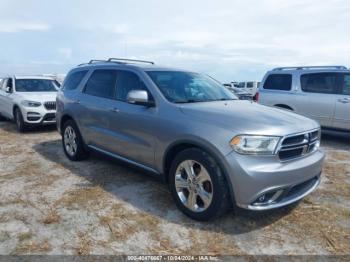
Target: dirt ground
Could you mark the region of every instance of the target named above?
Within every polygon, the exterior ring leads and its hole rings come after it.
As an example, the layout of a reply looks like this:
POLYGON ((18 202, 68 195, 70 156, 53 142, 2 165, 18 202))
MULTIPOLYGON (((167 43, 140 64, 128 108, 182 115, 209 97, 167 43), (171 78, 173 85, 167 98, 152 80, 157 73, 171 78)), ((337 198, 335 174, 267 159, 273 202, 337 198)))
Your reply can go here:
POLYGON ((202 223, 190 220, 177 210, 166 185, 139 171, 102 156, 94 154, 87 160, 82 162, 71 162, 64 156, 59 135, 54 128, 42 128, 21 134, 17 133, 13 124, 9 122, 0 122, 0 254, 187 254, 205 254, 209 255, 246 254, 350 254, 350 135, 323 134, 322 147, 327 153, 322 182, 318 189, 296 206, 263 213, 255 213, 239 210, 235 214, 231 212, 214 222, 202 223))

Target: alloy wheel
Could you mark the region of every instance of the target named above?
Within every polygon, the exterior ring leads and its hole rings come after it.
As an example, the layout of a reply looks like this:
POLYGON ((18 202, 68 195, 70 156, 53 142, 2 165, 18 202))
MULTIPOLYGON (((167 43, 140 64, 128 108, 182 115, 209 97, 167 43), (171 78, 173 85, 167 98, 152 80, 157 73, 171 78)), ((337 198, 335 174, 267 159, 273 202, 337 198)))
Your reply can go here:
POLYGON ((175 176, 175 185, 177 194, 181 202, 189 209, 194 212, 202 212, 206 210, 210 205, 212 201, 213 197, 213 185, 210 177, 208 172, 204 166, 198 162, 193 160, 185 160, 178 165, 175 176))
POLYGON ((66 151, 70 156, 74 156, 76 154, 77 150, 77 138, 76 134, 74 130, 71 126, 67 126, 67 127, 64 132, 64 144, 66 151))

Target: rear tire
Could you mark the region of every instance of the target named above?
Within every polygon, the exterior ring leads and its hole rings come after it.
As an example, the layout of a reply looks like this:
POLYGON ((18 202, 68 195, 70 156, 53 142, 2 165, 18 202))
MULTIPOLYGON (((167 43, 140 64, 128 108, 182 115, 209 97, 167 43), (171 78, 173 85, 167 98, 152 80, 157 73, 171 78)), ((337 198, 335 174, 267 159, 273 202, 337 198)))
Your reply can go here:
POLYGON ((190 148, 179 153, 172 162, 169 175, 170 189, 175 202, 178 208, 186 215, 193 219, 201 221, 206 221, 214 219, 226 213, 232 204, 228 187, 222 170, 214 159, 204 151, 197 148, 190 148))
POLYGON ((62 137, 62 141, 63 149, 67 157, 72 161, 80 161, 86 159, 88 156, 88 152, 85 148, 85 145, 79 130, 77 126, 73 120, 69 120, 64 124, 63 128, 62 137))
POLYGON ((18 131, 21 133, 25 131, 26 131, 27 127, 26 123, 24 121, 23 116, 20 109, 17 106, 14 111, 14 120, 18 131))

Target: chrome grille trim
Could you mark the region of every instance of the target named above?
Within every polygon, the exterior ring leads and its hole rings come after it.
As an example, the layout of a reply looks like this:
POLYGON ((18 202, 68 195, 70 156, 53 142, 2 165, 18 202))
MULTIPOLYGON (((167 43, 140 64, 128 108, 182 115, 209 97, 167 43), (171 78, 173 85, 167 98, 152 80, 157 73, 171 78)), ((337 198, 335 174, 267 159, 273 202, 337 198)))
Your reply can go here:
POLYGON ((56 110, 56 102, 54 101, 48 101, 50 102, 46 102, 45 101, 44 106, 47 110, 56 110))
POLYGON ((299 158, 304 157, 316 151, 318 147, 314 147, 320 140, 320 129, 315 129, 308 131, 290 135, 283 137, 280 143, 277 151, 277 155, 281 161, 286 161, 293 160, 299 158), (286 141, 293 140, 293 138, 297 138, 302 136, 304 134, 304 139, 299 142, 290 143, 286 143, 286 141))

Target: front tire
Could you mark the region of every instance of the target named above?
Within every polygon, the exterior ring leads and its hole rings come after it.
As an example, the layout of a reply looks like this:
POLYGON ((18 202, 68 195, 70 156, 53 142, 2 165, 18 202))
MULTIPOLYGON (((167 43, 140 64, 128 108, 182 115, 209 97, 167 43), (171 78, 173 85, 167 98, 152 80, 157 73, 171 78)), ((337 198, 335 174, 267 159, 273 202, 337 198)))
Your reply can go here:
POLYGON ((62 143, 64 151, 67 157, 72 161, 80 161, 86 159, 88 156, 88 152, 85 148, 85 146, 81 135, 77 126, 73 120, 68 120, 64 125, 63 129, 62 138, 62 143))
POLYGON ((183 151, 178 154, 173 161, 171 166, 169 175, 171 192, 175 202, 179 209, 185 214, 191 218, 196 220, 203 221, 214 219, 227 212, 231 204, 229 192, 226 181, 221 169, 215 160, 204 151, 196 148, 191 148, 183 151))
POLYGON ((0 114, 0 122, 8 120, 3 116, 1 115, 1 111, 0 114))
POLYGON ((16 124, 17 130, 21 133, 25 131, 26 131, 27 127, 26 123, 24 121, 23 116, 20 109, 19 108, 15 108, 14 113, 14 120, 16 124))

